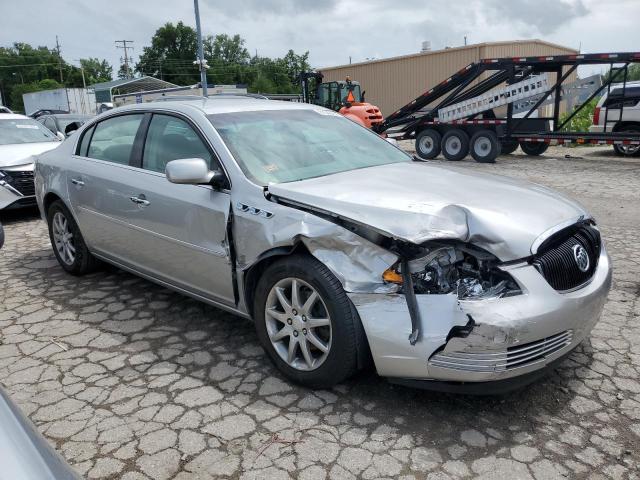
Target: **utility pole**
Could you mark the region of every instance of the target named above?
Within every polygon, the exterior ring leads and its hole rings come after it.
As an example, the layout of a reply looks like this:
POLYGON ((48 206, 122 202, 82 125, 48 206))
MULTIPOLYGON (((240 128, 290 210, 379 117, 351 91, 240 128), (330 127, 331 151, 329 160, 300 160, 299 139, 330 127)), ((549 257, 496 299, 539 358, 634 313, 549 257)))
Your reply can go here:
POLYGON ((208 96, 207 82, 206 70, 208 67, 207 62, 204 58, 200 18, 198 0, 194 0, 194 5, 196 21, 197 36, 198 48, 198 59, 193 63, 198 65, 200 70, 202 90, 203 96, 206 97, 208 96))
POLYGON ((134 42, 130 40, 116 40, 115 43, 117 48, 122 48, 124 51, 124 63, 126 75, 127 79, 131 77, 131 73, 130 71, 128 49, 133 50, 134 46, 129 46, 126 44, 133 44, 134 42))
POLYGON ((84 68, 82 64, 82 60, 80 59, 75 59, 75 61, 79 62, 82 78, 83 83, 83 87, 86 91, 86 84, 85 77, 84 68))
POLYGON ((58 61, 60 78, 60 83, 63 83, 62 58, 61 60, 61 50, 57 34, 56 37, 56 48, 58 57, 58 61))

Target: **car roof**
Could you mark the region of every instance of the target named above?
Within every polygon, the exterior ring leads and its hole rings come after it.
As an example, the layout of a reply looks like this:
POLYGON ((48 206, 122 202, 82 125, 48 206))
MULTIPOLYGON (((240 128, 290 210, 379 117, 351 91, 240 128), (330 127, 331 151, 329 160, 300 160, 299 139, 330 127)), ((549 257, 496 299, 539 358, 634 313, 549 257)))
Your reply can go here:
POLYGON ((161 110, 172 109, 187 112, 194 108, 201 110, 205 115, 212 114, 229 113, 255 111, 305 110, 315 110, 322 109, 322 107, 303 103, 277 100, 272 100, 256 99, 248 97, 239 98, 235 97, 224 98, 222 97, 204 98, 200 100, 192 99, 179 101, 171 101, 165 100, 158 102, 150 102, 142 104, 129 105, 118 108, 118 111, 153 110, 161 110))
POLYGON ((83 114, 51 114, 49 115, 43 115, 43 117, 52 117, 64 119, 66 118, 70 118, 85 119, 91 118, 95 115, 83 114))
POLYGON ((26 120, 24 119, 32 120, 34 120, 29 117, 24 115, 11 113, 12 114, 7 113, 3 113, 0 119, 4 120, 9 119, 19 119, 26 120))

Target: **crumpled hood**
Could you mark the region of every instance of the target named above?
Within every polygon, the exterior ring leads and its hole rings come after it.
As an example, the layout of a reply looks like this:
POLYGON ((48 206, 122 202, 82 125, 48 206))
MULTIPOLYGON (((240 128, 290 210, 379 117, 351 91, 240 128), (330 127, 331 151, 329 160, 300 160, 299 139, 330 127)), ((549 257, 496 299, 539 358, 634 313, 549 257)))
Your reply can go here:
POLYGON ((408 162, 354 170, 301 181, 268 186, 269 193, 282 198, 367 225, 388 236, 417 244, 436 239, 455 239, 471 243, 487 250, 504 262, 530 256, 532 243, 548 229, 581 216, 588 218, 588 214, 580 204, 542 186, 501 176, 486 174, 448 166, 440 166, 419 162, 408 162))
POLYGON ((0 145, 0 168, 27 164, 32 162, 31 156, 40 154, 53 149, 61 145, 61 142, 54 141, 50 142, 43 142, 19 144, 0 145))

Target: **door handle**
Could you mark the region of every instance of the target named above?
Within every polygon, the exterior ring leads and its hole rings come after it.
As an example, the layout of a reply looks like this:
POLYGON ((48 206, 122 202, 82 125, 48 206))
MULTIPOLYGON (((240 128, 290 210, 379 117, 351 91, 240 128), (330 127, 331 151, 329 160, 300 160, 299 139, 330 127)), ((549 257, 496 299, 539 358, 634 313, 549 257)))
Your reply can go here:
POLYGON ((131 195, 130 200, 138 205, 143 206, 148 206, 150 203, 142 193, 141 195, 137 196, 132 196, 131 195))
POLYGON ((79 186, 81 187, 85 185, 85 183, 81 180, 73 178, 71 179, 71 183, 77 186, 79 186))

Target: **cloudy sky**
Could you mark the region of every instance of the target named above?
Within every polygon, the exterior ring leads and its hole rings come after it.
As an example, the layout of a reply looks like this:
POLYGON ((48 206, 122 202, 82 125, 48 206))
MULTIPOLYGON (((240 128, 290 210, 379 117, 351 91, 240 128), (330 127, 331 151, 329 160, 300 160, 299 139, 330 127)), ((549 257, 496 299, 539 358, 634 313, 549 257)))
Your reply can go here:
MULTIPOLYGON (((348 63, 350 55, 354 62, 418 52, 423 40, 430 40, 434 49, 462 45, 466 34, 469 43, 516 39, 539 38, 590 52, 607 51, 628 51, 640 49, 640 0, 199 0, 204 34, 238 33, 243 37, 250 52, 270 56, 282 56, 290 47, 299 52, 310 51, 312 66, 319 67, 348 63)), ((53 47, 58 34, 64 58, 70 61, 85 57, 105 58, 117 68, 122 51, 115 48, 114 40, 134 40, 134 59, 140 54, 158 26, 166 22, 182 21, 195 27, 193 2, 189 0, 160 1, 156 0, 57 0, 53 2, 0 0, 0 45, 7 46, 16 41, 53 47)))

